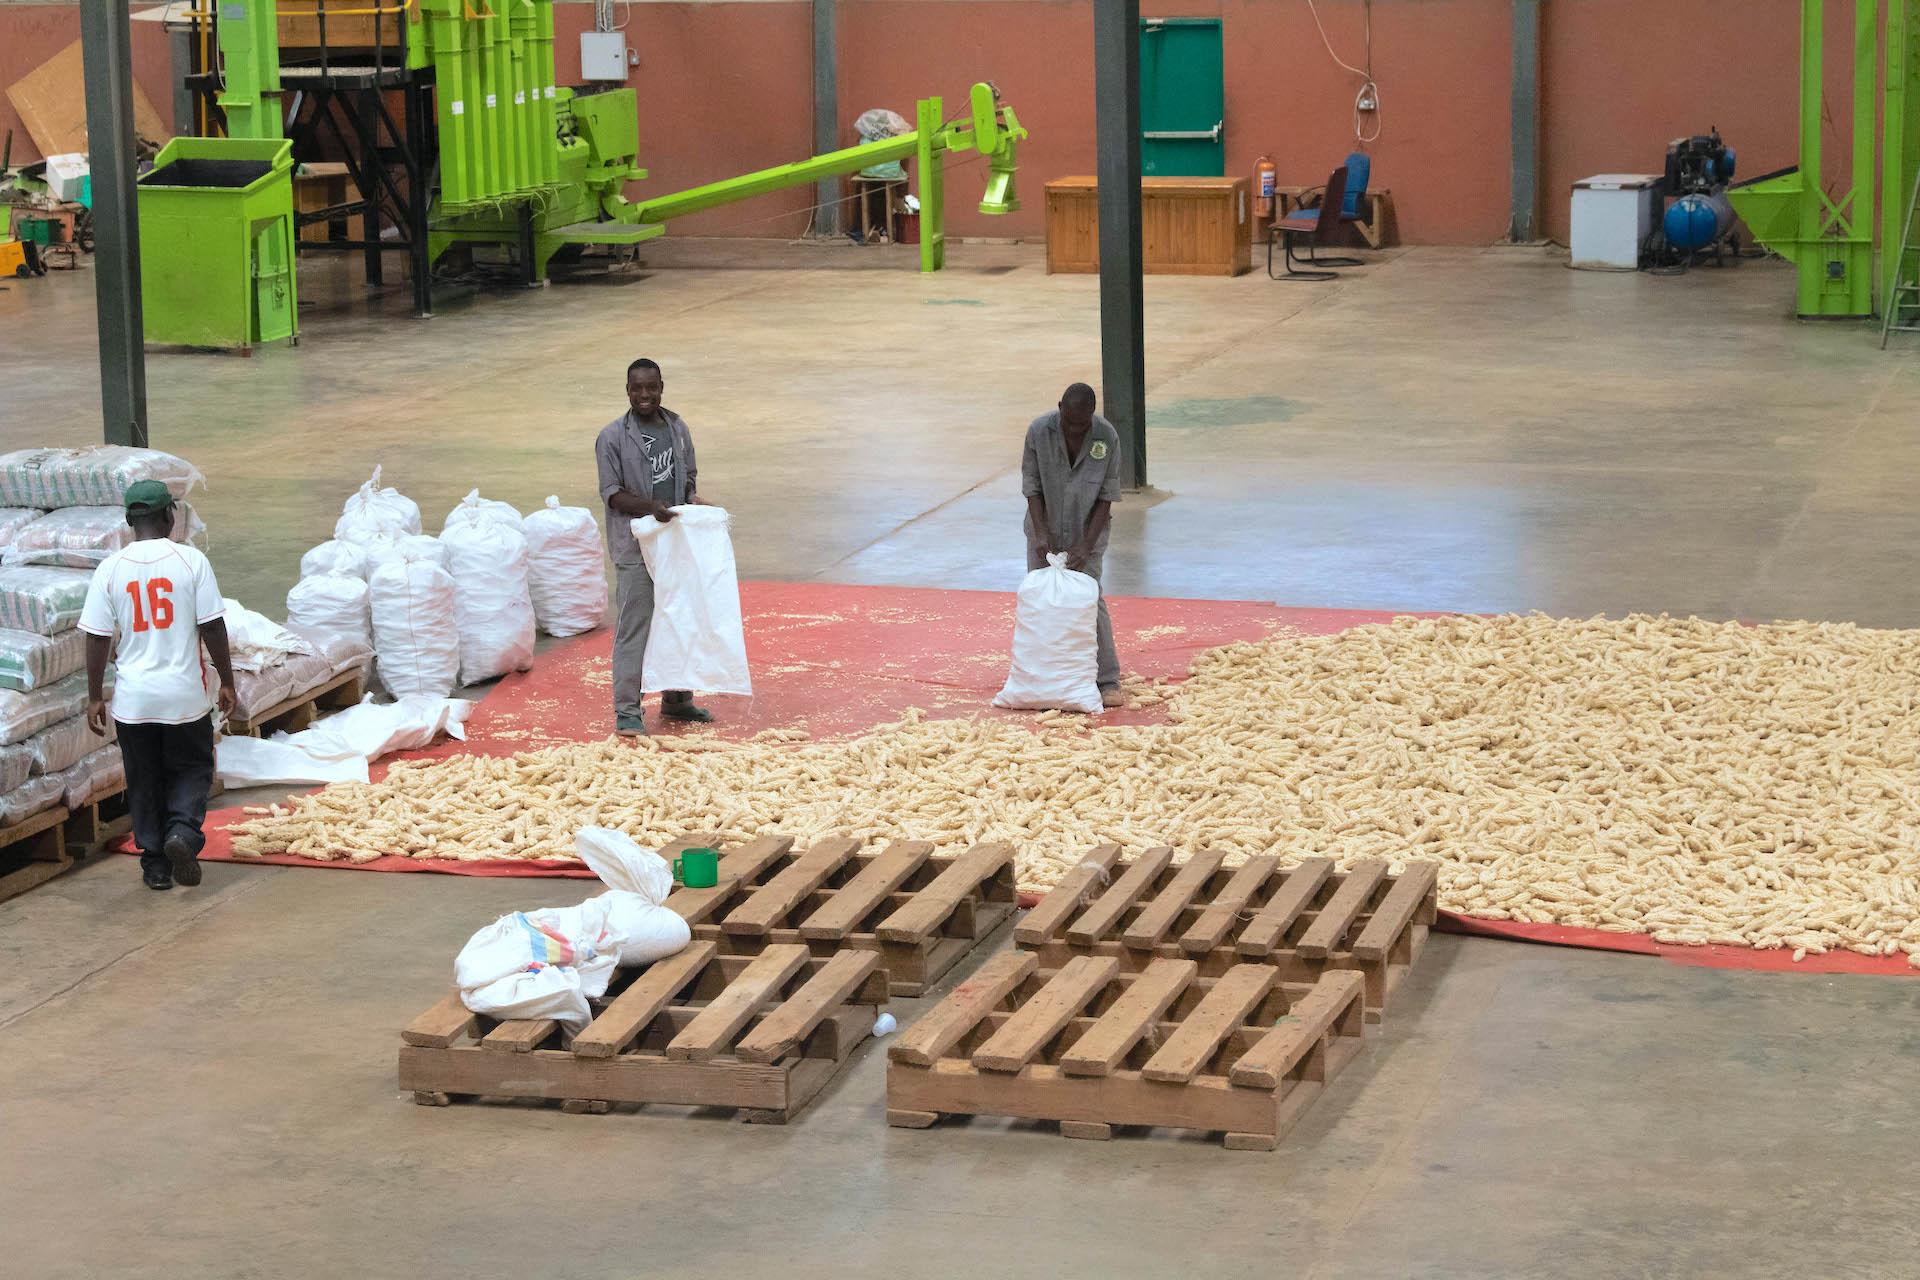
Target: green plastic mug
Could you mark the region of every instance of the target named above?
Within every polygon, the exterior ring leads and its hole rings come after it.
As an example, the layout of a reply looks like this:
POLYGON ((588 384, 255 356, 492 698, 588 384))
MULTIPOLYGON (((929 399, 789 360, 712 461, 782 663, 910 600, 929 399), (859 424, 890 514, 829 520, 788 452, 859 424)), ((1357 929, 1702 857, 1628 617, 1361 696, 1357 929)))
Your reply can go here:
POLYGON ((717 851, 711 848, 695 848, 685 850, 672 863, 674 873, 684 886, 691 888, 713 887, 717 885, 719 857, 717 851))

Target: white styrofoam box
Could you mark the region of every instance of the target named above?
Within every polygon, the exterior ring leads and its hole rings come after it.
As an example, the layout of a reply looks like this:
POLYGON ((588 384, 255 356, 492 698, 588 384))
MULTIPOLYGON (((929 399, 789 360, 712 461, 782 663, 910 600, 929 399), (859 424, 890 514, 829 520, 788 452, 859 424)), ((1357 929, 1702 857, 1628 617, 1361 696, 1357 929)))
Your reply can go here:
POLYGON ((628 77, 627 54, 624 32, 582 32, 580 39, 582 77, 587 80, 624 82, 628 77))
POLYGON ((1639 266, 1641 248, 1654 228, 1659 201, 1660 174, 1601 174, 1574 183, 1571 213, 1571 264, 1574 268, 1632 270, 1639 266))
POLYGON ((83 181, 90 171, 88 154, 82 153, 71 153, 46 157, 46 170, 45 179, 54 196, 65 201, 77 201, 81 198, 83 181))

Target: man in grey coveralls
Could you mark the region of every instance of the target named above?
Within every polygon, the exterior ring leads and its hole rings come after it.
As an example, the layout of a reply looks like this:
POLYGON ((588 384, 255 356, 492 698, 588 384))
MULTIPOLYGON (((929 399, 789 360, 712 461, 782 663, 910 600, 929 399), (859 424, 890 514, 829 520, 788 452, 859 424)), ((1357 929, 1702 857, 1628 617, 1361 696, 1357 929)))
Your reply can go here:
MULTIPOLYGON (((1087 384, 1075 383, 1066 390, 1056 410, 1036 419, 1027 430, 1022 468, 1023 490, 1029 508, 1025 524, 1028 571, 1045 567, 1049 553, 1066 553, 1068 568, 1100 580, 1109 539, 1110 508, 1120 497, 1118 431, 1095 411, 1095 393, 1087 384)), ((1105 707, 1121 706, 1120 673, 1108 608, 1103 594, 1099 604, 1097 631, 1097 681, 1105 707)))
MULTIPOLYGON (((644 735, 642 665, 653 615, 653 582, 631 528, 631 520, 649 515, 664 523, 675 518, 671 507, 702 503, 696 492, 697 464, 688 426, 679 416, 661 405, 664 383, 659 365, 644 358, 633 361, 626 374, 630 410, 604 428, 595 442, 600 492, 606 506, 605 533, 617 578, 617 618, 612 659, 616 731, 623 736, 644 735)), ((691 691, 666 691, 661 694, 660 714, 667 719, 710 722, 711 714, 693 704, 691 691)))

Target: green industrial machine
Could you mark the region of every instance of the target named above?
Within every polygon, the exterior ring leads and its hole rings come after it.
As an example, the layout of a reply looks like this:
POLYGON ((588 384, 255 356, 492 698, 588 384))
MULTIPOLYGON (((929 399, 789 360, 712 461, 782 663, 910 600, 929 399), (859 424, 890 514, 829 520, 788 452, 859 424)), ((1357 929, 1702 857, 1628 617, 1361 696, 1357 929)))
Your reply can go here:
POLYGON ((533 275, 544 279, 551 259, 571 246, 637 243, 662 234, 672 219, 891 161, 915 158, 921 221, 921 270, 939 271, 945 260, 942 152, 977 149, 990 161, 987 188, 979 207, 988 214, 1004 214, 1020 208, 1014 186, 1017 142, 1027 136, 1011 109, 1001 105, 991 84, 973 85, 968 120, 948 122, 940 97, 918 102, 916 128, 906 133, 673 194, 630 201, 621 193, 625 183, 646 177, 634 164, 638 147, 636 94, 626 89, 582 96, 560 87, 552 98, 558 135, 545 160, 559 176, 552 190, 526 202, 498 199, 457 206, 448 201, 444 161, 442 197, 432 225, 432 257, 456 243, 531 244, 533 275))
POLYGON ((297 317, 291 189, 292 143, 282 139, 179 137, 167 143, 138 184, 142 300, 146 342, 241 349, 296 337, 297 317))
POLYGON ((1902 275, 1904 219, 1920 164, 1920 33, 1920 0, 1886 0, 1883 28, 1880 0, 1855 0, 1852 28, 1852 141, 1849 185, 1830 194, 1824 179, 1822 137, 1827 102, 1824 90, 1825 25, 1823 0, 1802 0, 1799 165, 1728 188, 1727 197, 1761 244, 1798 265, 1797 312, 1807 318, 1849 318, 1875 315, 1875 298, 1889 298, 1902 275), (1879 180, 1879 258, 1875 254, 1876 156, 1879 180))
POLYGON ((544 279, 553 260, 576 256, 587 246, 628 246, 661 235, 670 219, 893 160, 916 158, 923 271, 939 270, 945 259, 942 152, 976 149, 990 162, 983 212, 1013 212, 1016 145, 1027 134, 990 84, 974 85, 966 118, 948 121, 939 97, 919 102, 917 127, 905 134, 673 194, 632 201, 623 193, 627 183, 639 180, 639 105, 634 90, 576 91, 555 84, 553 0, 303 0, 279 10, 271 0, 226 0, 217 7, 225 79, 219 98, 232 138, 281 138, 284 96, 298 92, 320 105, 323 122, 346 145, 330 102, 360 130, 362 152, 355 173, 368 237, 335 245, 369 253, 369 279, 377 279, 375 211, 383 199, 405 206, 421 187, 433 193, 415 225, 425 246, 413 261, 430 264, 455 246, 497 245, 517 259, 525 280, 544 279), (377 111, 391 140, 405 135, 408 179, 396 187, 379 159, 377 111), (387 114, 382 91, 420 94, 432 127, 410 114, 403 130, 387 114))

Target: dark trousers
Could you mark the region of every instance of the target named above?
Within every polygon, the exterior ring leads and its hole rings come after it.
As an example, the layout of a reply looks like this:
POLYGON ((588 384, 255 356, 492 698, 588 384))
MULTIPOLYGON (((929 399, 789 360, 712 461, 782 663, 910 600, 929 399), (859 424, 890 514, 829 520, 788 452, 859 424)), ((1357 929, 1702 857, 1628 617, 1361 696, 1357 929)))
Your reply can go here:
POLYGON ((123 754, 132 833, 144 864, 166 861, 162 851, 169 836, 180 835, 197 855, 204 845, 203 825, 215 764, 213 729, 210 715, 185 725, 116 723, 117 739, 123 754))

